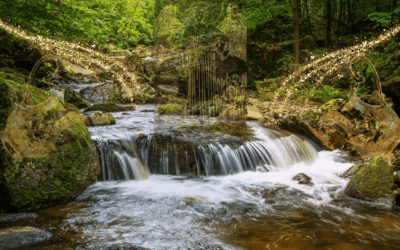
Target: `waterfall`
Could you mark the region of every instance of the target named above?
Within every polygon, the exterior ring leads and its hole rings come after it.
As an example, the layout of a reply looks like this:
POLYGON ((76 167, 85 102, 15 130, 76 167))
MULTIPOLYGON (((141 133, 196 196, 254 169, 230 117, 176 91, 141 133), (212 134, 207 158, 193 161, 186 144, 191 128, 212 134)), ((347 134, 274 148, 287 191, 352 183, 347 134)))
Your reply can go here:
POLYGON ((123 140, 119 141, 107 139, 97 139, 93 140, 95 148, 100 159, 101 165, 101 172, 98 177, 98 181, 127 180, 141 180, 146 179, 150 173, 149 171, 143 164, 140 157, 137 157, 141 154, 137 150, 136 145, 127 140, 123 140))
POLYGON ((245 171, 256 171, 260 166, 267 171, 273 171, 277 168, 286 168, 299 162, 312 163, 317 156, 317 149, 309 142, 294 134, 284 134, 280 132, 258 126, 254 128, 257 136, 255 141, 241 142, 225 140, 225 143, 204 143, 200 137, 194 141, 185 136, 180 136, 172 133, 132 136, 120 140, 104 139, 95 139, 94 144, 101 162, 102 171, 98 178, 99 181, 145 179, 151 173, 155 174, 172 175, 192 174, 209 176, 214 175, 228 175, 245 171))

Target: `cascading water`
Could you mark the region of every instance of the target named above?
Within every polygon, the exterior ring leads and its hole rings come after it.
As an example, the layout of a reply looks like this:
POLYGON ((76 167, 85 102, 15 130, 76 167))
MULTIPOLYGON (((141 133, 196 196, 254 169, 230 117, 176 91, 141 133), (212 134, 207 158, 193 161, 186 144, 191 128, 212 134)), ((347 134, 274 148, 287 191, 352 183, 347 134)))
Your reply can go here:
POLYGON ((311 163, 317 156, 317 150, 307 141, 294 134, 288 135, 253 124, 252 126, 257 136, 258 140, 246 142, 236 141, 236 147, 228 144, 215 143, 211 144, 194 142, 186 137, 171 133, 148 135, 130 135, 127 139, 115 140, 95 139, 95 146, 98 152, 102 166, 102 172, 99 177, 98 181, 111 180, 129 180, 146 178, 148 173, 171 175, 187 174, 192 173, 199 175, 226 175, 248 171, 256 171, 257 167, 261 166, 268 171, 272 171, 276 168, 286 168, 291 165, 302 162, 311 163))
POLYGON ((101 167, 102 171, 98 177, 98 181, 119 180, 134 180, 132 179, 140 180, 148 178, 149 171, 144 167, 139 159, 134 157, 135 148, 132 148, 130 144, 123 141, 120 142, 108 139, 94 139, 94 144, 100 157, 101 167), (126 145, 125 149, 121 148, 126 145))

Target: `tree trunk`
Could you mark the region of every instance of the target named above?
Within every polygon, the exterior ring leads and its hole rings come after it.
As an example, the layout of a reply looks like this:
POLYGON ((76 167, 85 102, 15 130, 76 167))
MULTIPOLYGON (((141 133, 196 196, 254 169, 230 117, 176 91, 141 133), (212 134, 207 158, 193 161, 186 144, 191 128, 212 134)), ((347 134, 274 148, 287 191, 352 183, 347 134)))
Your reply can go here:
POLYGON ((342 19, 343 11, 343 1, 341 0, 340 1, 339 3, 340 5, 338 20, 338 24, 336 36, 339 37, 341 34, 342 19))
POLYGON ((326 32, 326 41, 329 46, 331 43, 331 36, 332 18, 332 4, 331 0, 327 0, 327 15, 326 32))
POLYGON ((296 72, 298 71, 299 65, 299 25, 298 6, 298 0, 293 0, 293 8, 294 26, 294 62, 293 71, 296 72))
POLYGON ((351 0, 347 0, 347 11, 348 9, 347 18, 347 35, 348 35, 352 34, 353 18, 353 13, 352 9, 351 0))
POLYGON ((308 0, 305 0, 305 5, 307 17, 308 24, 309 30, 309 34, 312 35, 313 35, 312 30, 312 28, 310 20, 310 14, 308 8, 308 0))

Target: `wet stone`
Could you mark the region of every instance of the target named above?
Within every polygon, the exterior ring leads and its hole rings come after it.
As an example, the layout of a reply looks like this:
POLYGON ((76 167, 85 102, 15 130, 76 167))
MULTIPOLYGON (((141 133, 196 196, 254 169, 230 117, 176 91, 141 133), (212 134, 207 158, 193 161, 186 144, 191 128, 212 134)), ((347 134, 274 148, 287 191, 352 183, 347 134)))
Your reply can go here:
POLYGON ((11 227, 13 228, 0 229, 0 246, 2 250, 15 249, 19 249, 28 247, 44 243, 50 240, 52 236, 52 234, 43 230, 31 227, 11 227))
POLYGON ((98 246, 89 246, 85 248, 79 247, 76 248, 76 250, 149 250, 149 249, 138 246, 132 245, 102 245, 98 246))
POLYGON ((299 184, 312 186, 315 184, 311 181, 313 180, 308 176, 302 173, 300 173, 298 174, 291 179, 294 181, 298 181, 299 184))
POLYGON ((354 177, 357 172, 367 165, 367 163, 359 163, 357 164, 356 164, 351 167, 342 174, 342 177, 345 178, 350 178, 354 177))
POLYGON ((22 220, 33 219, 37 218, 37 215, 33 213, 17 213, 13 214, 10 214, 0 215, 0 223, 5 222, 11 222, 18 221, 22 220))

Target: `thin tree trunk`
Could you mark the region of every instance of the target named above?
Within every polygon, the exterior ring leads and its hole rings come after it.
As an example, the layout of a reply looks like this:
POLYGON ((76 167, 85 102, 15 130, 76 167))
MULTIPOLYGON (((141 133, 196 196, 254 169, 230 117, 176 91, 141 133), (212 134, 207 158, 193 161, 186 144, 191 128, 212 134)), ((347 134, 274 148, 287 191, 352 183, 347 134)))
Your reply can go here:
POLYGON ((299 65, 299 25, 298 6, 298 0, 293 0, 293 8, 294 26, 294 64, 293 71, 296 72, 298 71, 299 65))
POLYGON ((353 13, 352 9, 351 0, 347 0, 347 8, 348 12, 347 19, 347 33, 348 35, 352 34, 353 18, 353 13))
POLYGON ((308 24, 309 30, 309 34, 312 35, 313 35, 312 30, 310 19, 310 14, 308 8, 308 0, 305 0, 305 5, 307 17, 308 24))
POLYGON ((342 19, 343 11, 343 2, 344 1, 340 0, 339 4, 340 6, 339 12, 338 23, 337 32, 336 36, 339 37, 341 34, 342 19))
POLYGON ((327 9, 326 7, 327 12, 327 16, 326 31, 326 41, 329 46, 331 43, 331 36, 332 18, 332 4, 331 0, 327 0, 327 9))

